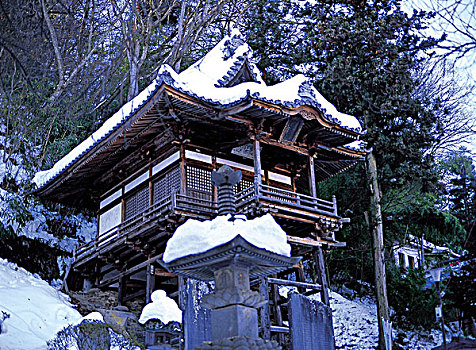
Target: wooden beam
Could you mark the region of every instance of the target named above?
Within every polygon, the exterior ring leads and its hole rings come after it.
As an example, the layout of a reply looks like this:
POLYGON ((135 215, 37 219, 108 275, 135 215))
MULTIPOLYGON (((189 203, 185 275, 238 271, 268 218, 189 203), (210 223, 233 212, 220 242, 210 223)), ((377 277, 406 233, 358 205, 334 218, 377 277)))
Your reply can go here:
POLYGON ((156 275, 154 276, 165 277, 171 277, 169 278, 177 277, 177 274, 164 270, 156 268, 155 269, 154 274, 156 275))
POLYGON ((136 298, 144 295, 145 291, 145 290, 142 289, 137 292, 126 296, 123 298, 123 302, 128 302, 126 301, 132 300, 136 298))
POLYGON ((154 256, 141 263, 140 263, 129 269, 125 271, 120 273, 116 276, 110 278, 106 280, 101 282, 98 287, 105 287, 109 285, 114 283, 116 281, 121 277, 129 276, 130 275, 140 270, 149 264, 154 262, 158 259, 162 258, 163 254, 164 253, 160 253, 160 254, 154 256))
MULTIPOLYGON (((221 110, 218 114, 218 118, 220 119, 228 116, 229 117, 236 114, 240 113, 252 107, 254 103, 250 102, 246 102, 248 103, 221 110)), ((232 118, 228 118, 228 119, 233 120, 232 118)))
POLYGON ((298 245, 314 247, 318 247, 322 246, 323 242, 307 238, 296 237, 292 236, 287 236, 287 240, 290 244, 294 244, 298 245))
POLYGON ((259 139, 261 143, 277 147, 291 151, 300 154, 307 156, 309 155, 309 151, 307 149, 294 145, 290 145, 282 143, 276 140, 274 140, 268 137, 263 137, 259 139))

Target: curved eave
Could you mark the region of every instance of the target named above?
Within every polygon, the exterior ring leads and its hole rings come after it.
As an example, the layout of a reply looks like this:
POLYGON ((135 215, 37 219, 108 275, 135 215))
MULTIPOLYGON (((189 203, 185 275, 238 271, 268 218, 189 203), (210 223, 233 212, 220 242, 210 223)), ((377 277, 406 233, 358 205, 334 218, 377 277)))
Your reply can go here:
POLYGON ((363 159, 359 159, 355 160, 341 160, 337 162, 331 161, 315 161, 315 165, 316 179, 317 182, 321 182, 337 175, 343 172, 356 165, 356 164, 363 159))

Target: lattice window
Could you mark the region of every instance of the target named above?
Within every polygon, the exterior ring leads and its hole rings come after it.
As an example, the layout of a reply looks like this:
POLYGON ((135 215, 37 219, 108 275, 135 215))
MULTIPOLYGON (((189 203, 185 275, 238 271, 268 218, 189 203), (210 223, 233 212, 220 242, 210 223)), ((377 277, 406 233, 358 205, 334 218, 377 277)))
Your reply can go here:
POLYGON ((236 194, 248 188, 254 184, 255 183, 251 180, 246 179, 242 178, 242 180, 237 184, 233 187, 234 191, 235 195, 236 194))
POLYGON ((135 193, 130 197, 126 199, 125 204, 125 221, 135 216, 143 211, 149 207, 149 187, 144 187, 135 193))
POLYGON ((180 190, 180 169, 181 168, 177 167, 170 170, 158 179, 153 183, 153 192, 154 204, 166 197, 170 196, 173 190, 177 192, 180 190))
POLYGON ((213 193, 213 187, 211 183, 211 170, 207 169, 199 168, 191 166, 187 166, 187 194, 194 198, 206 200, 211 200, 213 193))

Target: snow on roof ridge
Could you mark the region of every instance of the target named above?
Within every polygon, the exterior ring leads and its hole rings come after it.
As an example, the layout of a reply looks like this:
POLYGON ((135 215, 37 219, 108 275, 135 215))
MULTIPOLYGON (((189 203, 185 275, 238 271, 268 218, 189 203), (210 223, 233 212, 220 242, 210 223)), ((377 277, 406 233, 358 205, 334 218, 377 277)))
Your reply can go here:
POLYGON ((247 64, 256 82, 260 84, 264 82, 261 77, 261 73, 254 63, 250 61, 253 53, 242 34, 235 28, 230 35, 226 35, 222 40, 203 57, 188 68, 179 74, 182 81, 186 81, 200 73, 216 87, 224 87, 236 74, 243 65, 247 64))
MULTIPOLYGON (((448 247, 444 246, 440 246, 433 243, 425 239, 423 239, 423 245, 425 248, 432 249, 433 254, 434 253, 443 252, 448 252, 452 255, 458 257, 461 255, 456 253, 453 250, 448 247)), ((411 234, 408 235, 409 241, 409 243, 415 243, 418 245, 422 244, 420 242, 420 240, 422 239, 411 234)))

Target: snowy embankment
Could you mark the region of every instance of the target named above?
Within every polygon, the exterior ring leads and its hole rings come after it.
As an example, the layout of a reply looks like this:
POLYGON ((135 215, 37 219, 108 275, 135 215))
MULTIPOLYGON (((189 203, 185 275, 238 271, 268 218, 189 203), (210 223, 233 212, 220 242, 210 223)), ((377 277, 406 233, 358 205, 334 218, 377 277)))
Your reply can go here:
POLYGON ((0 350, 35 350, 46 349, 46 341, 52 339, 60 329, 68 325, 77 322, 81 317, 78 311, 72 308, 68 296, 58 291, 39 278, 17 265, 0 258, 0 310, 5 312, 10 316, 3 322, 7 332, 0 334, 0 350))

